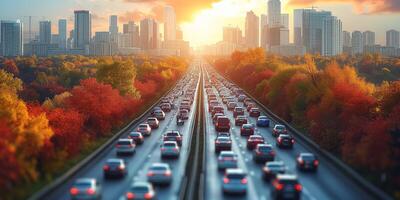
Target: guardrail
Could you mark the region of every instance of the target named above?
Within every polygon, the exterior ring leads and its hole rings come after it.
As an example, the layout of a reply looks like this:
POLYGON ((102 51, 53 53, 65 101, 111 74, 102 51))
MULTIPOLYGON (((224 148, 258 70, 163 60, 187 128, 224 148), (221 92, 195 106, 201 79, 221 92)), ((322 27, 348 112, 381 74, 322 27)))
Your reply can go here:
POLYGON ((74 175, 91 162, 98 157, 103 153, 125 133, 131 128, 135 126, 139 123, 142 122, 144 117, 148 115, 153 108, 160 103, 161 99, 171 92, 177 86, 178 80, 172 87, 161 96, 158 100, 139 116, 134 119, 130 122, 102 145, 88 156, 66 172, 61 176, 59 177, 39 191, 32 195, 28 200, 40 200, 47 199, 46 197, 57 188, 64 183, 70 180, 74 175))
MULTIPOLYGON (((291 131, 297 140, 299 140, 311 148, 321 156, 327 160, 332 164, 338 169, 340 170, 370 194, 376 199, 383 200, 388 199, 392 199, 390 196, 365 179, 358 173, 342 161, 327 151, 322 149, 321 147, 305 135, 296 129, 289 123, 282 119, 261 103, 255 98, 250 94, 247 91, 243 90, 247 96, 251 98, 255 103, 267 113, 267 115, 275 121, 286 126, 289 131, 291 131)), ((229 78, 223 75, 218 73, 218 74, 232 83, 233 83, 239 88, 237 84, 229 78)))

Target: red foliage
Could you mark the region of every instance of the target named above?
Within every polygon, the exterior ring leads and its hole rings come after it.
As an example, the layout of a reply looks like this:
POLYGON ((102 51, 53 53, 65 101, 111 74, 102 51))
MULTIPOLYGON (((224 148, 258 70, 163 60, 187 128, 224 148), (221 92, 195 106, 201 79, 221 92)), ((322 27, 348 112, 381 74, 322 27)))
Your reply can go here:
POLYGON ((0 163, 2 163, 0 166, 0 187, 3 188, 7 189, 11 189, 12 185, 18 182, 20 176, 19 171, 19 166, 15 153, 15 149, 11 146, 8 143, 12 133, 5 120, 0 120, 0 131, 1 135, 0 142, 0 163))
POLYGON ((148 99, 154 95, 157 92, 158 86, 157 82, 153 80, 146 81, 144 82, 138 81, 136 80, 134 84, 135 88, 139 90, 141 95, 143 99, 148 99))
POLYGON ((15 62, 13 61, 15 60, 7 59, 3 62, 3 66, 4 70, 15 75, 16 77, 19 73, 19 70, 15 62))

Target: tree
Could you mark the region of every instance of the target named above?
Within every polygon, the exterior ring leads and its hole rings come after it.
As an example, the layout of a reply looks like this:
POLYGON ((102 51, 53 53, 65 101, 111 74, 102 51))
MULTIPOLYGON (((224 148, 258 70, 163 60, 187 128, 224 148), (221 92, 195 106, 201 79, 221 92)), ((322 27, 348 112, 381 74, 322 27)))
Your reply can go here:
POLYGON ((10 90, 15 93, 21 90, 22 90, 22 81, 19 79, 18 78, 14 78, 14 75, 3 70, 0 70, 0 89, 6 89, 10 90))

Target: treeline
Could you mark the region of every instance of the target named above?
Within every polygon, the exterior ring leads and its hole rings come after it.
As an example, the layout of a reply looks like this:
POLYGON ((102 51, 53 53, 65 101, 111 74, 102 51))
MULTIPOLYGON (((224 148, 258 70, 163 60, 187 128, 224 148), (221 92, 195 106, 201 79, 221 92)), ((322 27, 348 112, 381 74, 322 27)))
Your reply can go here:
POLYGON ((93 149, 98 143, 111 136, 113 130, 119 128, 146 108, 159 97, 179 79, 187 69, 188 63, 182 58, 171 57, 151 59, 146 57, 103 57, 99 58, 78 56, 59 56, 50 58, 20 57, 14 59, 0 58, 0 189, 1 199, 25 199, 37 182, 48 182, 64 169, 69 160, 77 160, 82 153, 93 149))
MULTIPOLYGON (((284 58, 272 55, 266 55, 262 49, 252 49, 245 52, 234 52, 229 59, 219 59, 215 61, 215 67, 218 71, 227 76, 255 97, 275 113, 304 132, 323 148, 336 155, 381 187, 399 197, 400 174, 399 170, 400 164, 400 81, 384 81, 379 85, 375 85, 367 81, 359 75, 356 69, 352 66, 353 62, 349 62, 339 57, 328 62, 321 64, 321 57, 308 55, 301 57, 284 58)), ((357 68, 379 68, 366 60, 357 63, 357 68), (369 63, 367 67, 361 63, 369 63)))

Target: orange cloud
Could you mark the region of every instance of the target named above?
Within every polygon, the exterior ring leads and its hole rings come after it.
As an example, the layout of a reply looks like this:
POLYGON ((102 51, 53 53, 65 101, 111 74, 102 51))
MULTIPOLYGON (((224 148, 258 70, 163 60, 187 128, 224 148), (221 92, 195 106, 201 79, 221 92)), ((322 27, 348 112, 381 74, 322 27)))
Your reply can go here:
MULTIPOLYGON (((182 22, 191 20, 197 12, 204 9, 211 8, 212 4, 221 1, 219 0, 124 0, 125 2, 146 4, 151 7, 151 11, 142 14, 150 15, 161 21, 163 17, 163 7, 166 5, 170 5, 174 7, 176 12, 178 22, 182 22)), ((142 11, 135 11, 134 15, 137 15, 137 13, 142 11)))
POLYGON ((352 3, 355 7, 358 12, 368 14, 383 13, 396 12, 400 12, 400 0, 289 0, 289 5, 296 6, 306 6, 311 5, 317 3, 352 3))

